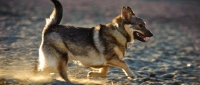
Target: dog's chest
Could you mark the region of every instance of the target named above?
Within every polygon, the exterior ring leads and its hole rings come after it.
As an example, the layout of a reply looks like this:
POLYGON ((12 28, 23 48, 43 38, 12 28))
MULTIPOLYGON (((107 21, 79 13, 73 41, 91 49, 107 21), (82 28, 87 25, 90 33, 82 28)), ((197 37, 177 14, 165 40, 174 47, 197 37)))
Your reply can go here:
POLYGON ((115 53, 120 60, 122 60, 125 52, 125 49, 120 48, 122 49, 119 48, 121 47, 115 46, 113 49, 115 53))

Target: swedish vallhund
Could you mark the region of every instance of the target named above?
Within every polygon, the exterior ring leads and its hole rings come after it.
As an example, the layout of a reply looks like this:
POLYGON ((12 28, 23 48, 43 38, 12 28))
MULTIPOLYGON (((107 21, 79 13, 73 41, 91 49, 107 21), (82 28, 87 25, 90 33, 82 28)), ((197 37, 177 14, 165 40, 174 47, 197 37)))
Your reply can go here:
POLYGON ((154 36, 150 31, 146 29, 144 21, 141 18, 137 17, 130 7, 128 5, 127 7, 123 6, 119 15, 112 20, 112 22, 105 25, 100 24, 90 28, 79 27, 69 26, 60 25, 62 17, 63 11, 62 6, 60 2, 56 0, 51 0, 55 6, 50 18, 46 19, 46 24, 43 30, 42 35, 42 41, 39 50, 39 65, 36 67, 38 72, 53 73, 58 72, 65 81, 69 81, 67 76, 67 72, 68 62, 71 60, 79 61, 83 66, 86 66, 99 69, 99 72, 89 72, 88 75, 89 78, 94 77, 106 77, 110 67, 111 66, 117 67, 122 69, 127 77, 136 78, 136 76, 131 70, 123 59, 124 55, 129 43, 132 43, 136 39, 142 42, 146 42, 148 38, 154 36))

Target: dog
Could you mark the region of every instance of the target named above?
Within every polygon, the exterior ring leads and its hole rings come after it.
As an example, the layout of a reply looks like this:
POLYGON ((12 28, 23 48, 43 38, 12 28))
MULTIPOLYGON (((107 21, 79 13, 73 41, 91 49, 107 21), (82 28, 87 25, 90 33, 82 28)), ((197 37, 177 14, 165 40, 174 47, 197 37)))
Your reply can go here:
POLYGON ((142 42, 146 42, 148 38, 154 36, 150 31, 146 29, 144 21, 141 18, 137 17, 130 7, 128 5, 127 7, 123 6, 119 15, 112 20, 112 22, 104 25, 100 24, 90 28, 79 27, 69 26, 60 25, 61 20, 63 11, 62 6, 60 2, 56 0, 51 0, 54 5, 54 9, 50 17, 51 18, 46 19, 46 24, 43 30, 42 35, 42 39, 41 44, 39 50, 39 63, 37 69, 37 71, 45 72, 49 73, 54 72, 58 72, 61 77, 66 81, 70 81, 67 76, 67 72, 68 62, 72 60, 78 61, 84 66, 95 68, 99 68, 99 72, 89 72, 88 75, 89 78, 94 77, 100 77, 105 78, 109 70, 110 66, 121 68, 124 72, 126 76, 132 78, 136 78, 136 76, 130 69, 125 61, 123 61, 124 55, 129 43, 133 43, 135 39, 142 42))

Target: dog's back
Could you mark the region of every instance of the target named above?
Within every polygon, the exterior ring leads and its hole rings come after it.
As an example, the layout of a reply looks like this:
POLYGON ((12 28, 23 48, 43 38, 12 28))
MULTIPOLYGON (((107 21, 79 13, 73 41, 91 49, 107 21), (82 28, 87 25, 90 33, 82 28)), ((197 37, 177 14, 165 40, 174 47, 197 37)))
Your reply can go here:
POLYGON ((94 28, 84 28, 80 27, 66 26, 58 26, 58 29, 53 30, 53 32, 57 33, 62 39, 64 41, 59 43, 64 43, 66 48, 67 48, 69 53, 70 53, 71 56, 69 56, 70 58, 75 59, 77 59, 73 57, 77 56, 83 56, 84 59, 84 56, 89 56, 90 53, 87 53, 91 50, 93 50, 97 52, 99 51, 95 48, 94 40, 93 42, 93 37, 94 33, 93 35, 94 28), (82 50, 85 49, 87 50, 82 50))

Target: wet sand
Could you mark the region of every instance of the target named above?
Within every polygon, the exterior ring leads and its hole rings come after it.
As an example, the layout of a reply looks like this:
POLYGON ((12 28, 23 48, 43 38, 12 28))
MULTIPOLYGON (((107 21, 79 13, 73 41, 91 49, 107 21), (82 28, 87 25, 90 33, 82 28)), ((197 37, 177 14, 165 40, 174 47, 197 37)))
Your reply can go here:
MULTIPOLYGON (((131 68, 131 70, 136 72, 138 77, 136 80, 127 79, 121 69, 112 67, 109 72, 106 78, 94 78, 88 79, 86 76, 88 71, 93 70, 87 67, 80 66, 72 62, 69 65, 69 77, 74 84, 89 84, 126 85, 149 85, 147 84, 156 85, 196 85, 200 85, 200 28, 200 13, 199 9, 200 1, 158 1, 136 0, 132 1, 128 0, 109 1, 105 0, 98 1, 88 0, 60 0, 63 5, 64 12, 61 24, 88 27, 94 26, 97 24, 105 24, 109 22, 120 13, 122 6, 130 6, 137 15, 145 20, 147 29, 151 30, 154 35, 148 42, 144 43, 137 41, 127 49, 125 60, 131 68)), ((51 79, 51 77, 45 77, 38 75, 32 75, 31 72, 35 64, 37 66, 38 50, 41 40, 41 36, 42 30, 45 24, 45 18, 49 17, 54 5, 48 0, 34 0, 30 1, 26 0, 10 0, 12 1, 1 0, 0 3, 0 71, 0 85, 5 84, 38 85, 61 85, 68 84, 58 77, 55 79, 51 79)))

